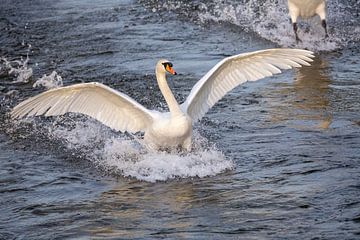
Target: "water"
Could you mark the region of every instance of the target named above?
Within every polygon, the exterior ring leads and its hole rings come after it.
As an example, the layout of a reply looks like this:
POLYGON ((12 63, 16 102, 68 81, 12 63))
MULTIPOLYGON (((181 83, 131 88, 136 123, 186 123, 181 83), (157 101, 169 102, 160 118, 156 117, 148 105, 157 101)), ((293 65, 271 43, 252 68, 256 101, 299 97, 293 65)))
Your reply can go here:
POLYGON ((195 125, 194 151, 188 154, 170 153, 151 153, 140 147, 141 136, 117 133, 89 118, 72 114, 48 119, 40 117, 18 121, 9 120, 7 113, 20 101, 50 88, 82 82, 99 81, 128 94, 147 107, 162 110, 168 109, 154 81, 154 66, 157 59, 165 57, 173 62, 179 76, 173 76, 169 82, 178 100, 183 101, 196 81, 223 57, 243 52, 281 46, 295 46, 293 35, 282 1, 261 1, 257 7, 254 1, 138 1, 105 1, 101 2, 62 0, 56 2, 41 0, 27 2, 2 0, 0 6, 0 115, 1 119, 0 140, 0 239, 150 239, 154 238, 219 239, 359 239, 360 205, 360 165, 359 22, 357 1, 328 2, 330 40, 323 41, 321 27, 316 19, 301 23, 302 46, 314 50, 317 56, 312 66, 290 71, 266 80, 245 84, 235 89, 211 109, 201 122, 195 125))

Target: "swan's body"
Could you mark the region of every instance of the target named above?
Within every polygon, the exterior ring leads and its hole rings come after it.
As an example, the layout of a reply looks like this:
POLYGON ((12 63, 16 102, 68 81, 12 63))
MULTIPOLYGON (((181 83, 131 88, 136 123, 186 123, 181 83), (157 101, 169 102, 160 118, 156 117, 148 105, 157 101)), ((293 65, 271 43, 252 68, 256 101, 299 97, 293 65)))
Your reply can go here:
POLYGON ((297 41, 301 41, 298 36, 297 33, 297 21, 298 17, 302 17, 300 18, 305 19, 312 17, 316 15, 319 15, 323 26, 325 30, 326 37, 328 36, 327 32, 326 23, 326 7, 325 0, 288 0, 288 5, 289 13, 293 27, 295 35, 297 41))
POLYGON ((314 55, 309 51, 294 49, 270 49, 255 52, 236 55, 224 59, 217 64, 202 78, 195 85, 184 103, 179 106, 166 81, 166 71, 175 74, 170 63, 166 60, 160 60, 156 66, 156 76, 159 87, 169 107, 169 112, 164 113, 147 109, 125 94, 112 89, 100 83, 84 83, 50 90, 28 99, 17 105, 11 112, 13 118, 42 115, 49 116, 61 115, 70 112, 82 113, 92 117, 113 129, 124 132, 144 132, 144 139, 148 148, 155 149, 180 147, 187 150, 191 150, 192 122, 201 119, 208 110, 229 91, 240 84, 249 81, 254 81, 281 72, 280 69, 287 69, 308 65, 314 55))

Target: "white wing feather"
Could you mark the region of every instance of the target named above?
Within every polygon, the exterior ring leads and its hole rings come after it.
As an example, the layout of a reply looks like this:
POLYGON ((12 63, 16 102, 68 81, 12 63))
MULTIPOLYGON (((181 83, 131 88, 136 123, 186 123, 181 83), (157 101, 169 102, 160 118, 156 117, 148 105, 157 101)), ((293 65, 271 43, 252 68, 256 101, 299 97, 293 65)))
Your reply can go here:
POLYGON ((145 130, 154 120, 157 112, 148 110, 130 97, 100 83, 84 83, 50 90, 28 99, 20 103, 12 110, 11 114, 13 118, 19 118, 27 116, 36 116, 40 115, 51 116, 61 115, 68 112, 81 113, 92 117, 113 129, 120 131, 136 132, 145 130))
POLYGON ((281 72, 281 69, 289 69, 303 65, 310 66, 308 62, 312 62, 313 53, 309 51, 297 49, 267 49, 269 50, 264 50, 241 54, 225 58, 217 64, 195 84, 186 100, 180 107, 191 116, 194 121, 200 120, 210 108, 228 92, 237 86, 248 81, 253 81, 268 77, 281 72))

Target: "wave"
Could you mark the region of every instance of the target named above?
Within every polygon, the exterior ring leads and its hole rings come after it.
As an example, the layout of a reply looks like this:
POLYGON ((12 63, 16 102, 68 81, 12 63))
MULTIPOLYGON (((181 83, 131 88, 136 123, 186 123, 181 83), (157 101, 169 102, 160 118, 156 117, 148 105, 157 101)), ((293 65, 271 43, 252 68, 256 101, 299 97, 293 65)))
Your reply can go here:
POLYGON ((271 41, 283 47, 296 47, 309 49, 315 51, 329 51, 355 45, 360 39, 360 26, 358 12, 360 6, 360 2, 355 0, 345 1, 346 0, 330 1, 327 2, 327 19, 330 38, 324 39, 324 31, 321 25, 319 18, 315 17, 308 20, 300 20, 298 24, 299 28, 299 36, 304 42, 296 44, 291 24, 289 19, 286 0, 235 0, 212 0, 206 1, 168 0, 159 2, 152 0, 141 0, 142 3, 153 11, 169 11, 177 13, 178 15, 201 24, 216 23, 229 23, 237 26, 245 31, 254 32, 263 38, 271 41))

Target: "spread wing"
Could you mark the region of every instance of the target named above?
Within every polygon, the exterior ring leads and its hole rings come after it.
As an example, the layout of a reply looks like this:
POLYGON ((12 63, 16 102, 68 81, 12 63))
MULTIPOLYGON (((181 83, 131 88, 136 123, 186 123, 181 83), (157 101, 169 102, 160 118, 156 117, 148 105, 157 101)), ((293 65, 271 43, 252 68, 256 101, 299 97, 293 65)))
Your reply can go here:
POLYGON ((113 129, 121 131, 136 132, 145 130, 153 121, 156 116, 156 112, 148 110, 130 97, 100 83, 84 83, 50 90, 28 99, 20 103, 12 110, 11 115, 13 118, 17 118, 42 115, 51 116, 61 115, 68 112, 81 113, 92 117, 113 129))
POLYGON ((308 62, 312 62, 313 53, 309 51, 297 49, 267 49, 269 50, 256 51, 254 52, 241 54, 225 58, 217 64, 198 81, 192 89, 186 100, 180 107, 191 116, 194 121, 200 120, 210 108, 228 92, 237 86, 248 81, 255 81, 281 72, 281 69, 290 69, 293 67, 301 67, 301 65, 310 66, 308 62))

